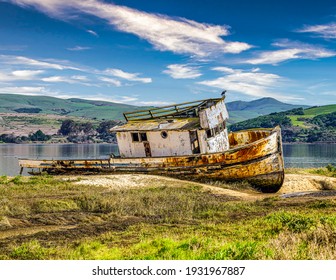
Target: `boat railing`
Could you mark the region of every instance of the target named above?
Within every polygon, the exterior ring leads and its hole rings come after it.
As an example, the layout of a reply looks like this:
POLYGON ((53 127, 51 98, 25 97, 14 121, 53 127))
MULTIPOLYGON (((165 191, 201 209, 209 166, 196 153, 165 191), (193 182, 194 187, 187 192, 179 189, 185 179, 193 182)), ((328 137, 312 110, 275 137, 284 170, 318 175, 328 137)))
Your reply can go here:
POLYGON ((221 98, 215 99, 209 99, 183 103, 154 108, 124 113, 124 118, 125 116, 126 121, 147 120, 160 118, 177 117, 181 116, 182 117, 194 117, 198 115, 199 110, 206 108, 209 104, 213 104, 219 101, 221 98))

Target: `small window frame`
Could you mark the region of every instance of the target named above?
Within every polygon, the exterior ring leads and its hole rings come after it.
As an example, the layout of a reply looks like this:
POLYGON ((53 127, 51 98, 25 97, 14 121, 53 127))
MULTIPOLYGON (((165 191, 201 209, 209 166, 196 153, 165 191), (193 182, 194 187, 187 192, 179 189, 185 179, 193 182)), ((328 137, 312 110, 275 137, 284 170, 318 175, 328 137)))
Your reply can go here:
POLYGON ((132 143, 133 142, 141 142, 141 140, 139 136, 139 133, 135 132, 131 132, 132 143))
POLYGON ((168 132, 166 131, 162 131, 160 134, 163 139, 166 139, 168 136, 168 132))

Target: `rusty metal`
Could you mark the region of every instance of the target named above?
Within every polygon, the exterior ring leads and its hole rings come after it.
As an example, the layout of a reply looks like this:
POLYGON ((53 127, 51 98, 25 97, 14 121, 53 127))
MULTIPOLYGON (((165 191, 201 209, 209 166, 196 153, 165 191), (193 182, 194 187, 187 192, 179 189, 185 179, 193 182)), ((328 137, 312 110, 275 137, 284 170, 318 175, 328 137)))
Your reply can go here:
POLYGON ((282 185, 284 178, 284 169, 281 140, 280 127, 272 129, 260 129, 243 131, 230 133, 229 138, 231 148, 227 151, 214 153, 183 156, 123 158, 113 157, 96 160, 36 160, 20 159, 19 163, 21 167, 37 169, 41 169, 48 172, 65 172, 73 170, 77 171, 84 170, 92 170, 111 173, 137 172, 149 174, 169 175, 179 177, 183 175, 191 176, 195 178, 207 178, 226 181, 235 180, 247 180, 264 192, 276 192, 282 185))

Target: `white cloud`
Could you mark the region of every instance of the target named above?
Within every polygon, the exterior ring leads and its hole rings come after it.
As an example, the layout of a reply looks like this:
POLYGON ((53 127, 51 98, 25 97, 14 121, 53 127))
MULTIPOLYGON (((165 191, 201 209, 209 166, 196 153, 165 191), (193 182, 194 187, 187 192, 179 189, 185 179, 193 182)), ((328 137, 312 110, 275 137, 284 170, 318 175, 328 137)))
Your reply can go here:
POLYGON ((99 37, 97 33, 95 31, 91 30, 89 30, 85 31, 92 35, 98 37, 99 37))
POLYGON ((336 23, 328 23, 330 24, 320 25, 310 25, 312 26, 307 25, 297 31, 297 32, 304 33, 312 33, 319 37, 321 37, 327 39, 335 39, 336 37, 336 23))
POLYGON ((279 63, 287 60, 296 59, 315 59, 336 56, 336 52, 318 46, 297 42, 293 42, 286 40, 276 42, 272 46, 284 48, 283 49, 272 51, 267 51, 259 53, 256 58, 252 58, 245 61, 244 62, 251 64, 271 64, 275 65, 279 63))
POLYGON ((15 70, 17 71, 7 72, 0 72, 0 81, 3 82, 17 81, 24 80, 29 80, 37 78, 37 76, 43 73, 45 71, 39 70, 15 70))
POLYGON ((63 70, 67 69, 81 71, 79 68, 69 65, 69 62, 65 61, 45 60, 39 60, 26 57, 22 56, 4 55, 0 55, 0 60, 3 64, 14 65, 19 65, 23 66, 40 68, 47 69, 63 70))
POLYGON ((82 82, 89 81, 89 80, 86 76, 78 75, 73 75, 71 78, 75 80, 84 81, 82 82))
POLYGON ((201 76, 202 75, 197 67, 190 66, 186 64, 172 64, 167 66, 168 69, 163 71, 163 73, 170 75, 172 78, 177 79, 194 79, 201 76))
POLYGON ((156 49, 163 51, 171 51, 176 53, 194 55, 203 57, 219 53, 239 53, 252 47, 251 45, 243 42, 233 42, 225 41, 220 37, 229 35, 229 31, 227 26, 214 25, 201 23, 183 18, 174 18, 163 15, 143 12, 135 9, 95 0, 77 1, 79 0, 9 0, 13 3, 23 6, 32 6, 44 12, 53 17, 64 19, 69 19, 72 13, 76 13, 80 12, 95 16, 105 20, 112 26, 121 31, 134 34, 141 38, 146 40, 152 44, 156 49))
POLYGON ((248 71, 244 71, 240 69, 234 69, 226 67, 217 67, 213 69, 221 72, 226 73, 226 75, 212 80, 206 80, 197 83, 199 84, 221 89, 221 90, 225 89, 229 92, 237 92, 242 94, 260 98, 263 97, 270 97, 277 98, 283 100, 294 100, 298 98, 294 96, 285 95, 277 92, 283 78, 277 75, 273 74, 258 72, 248 71))
POLYGON ((171 102, 159 101, 141 101, 136 103, 139 105, 144 106, 164 106, 173 104, 171 102))
POLYGON ((91 49, 91 47, 77 46, 71 48, 67 48, 67 50, 74 51, 80 51, 87 50, 91 49))
POLYGON ((97 86, 89 83, 86 83, 90 80, 85 76, 73 75, 75 76, 52 76, 46 77, 41 79, 41 81, 51 83, 63 83, 76 84, 80 84, 88 86, 97 86))
POLYGON ((120 81, 115 79, 104 77, 99 77, 100 80, 112 85, 117 86, 115 87, 120 87, 122 85, 120 81))
POLYGON ((98 94, 94 96, 96 97, 85 97, 82 99, 91 100, 97 100, 110 102, 119 103, 128 103, 130 104, 136 102, 136 105, 138 105, 138 99, 137 97, 129 96, 108 96, 100 94, 98 94))
POLYGON ((149 78, 143 78, 137 77, 141 74, 137 73, 129 73, 119 69, 105 69, 107 70, 103 71, 103 74, 121 78, 129 81, 133 81, 145 83, 151 83, 153 79, 149 78))
POLYGON ((0 92, 3 93, 15 94, 32 95, 50 95, 50 91, 47 88, 43 87, 36 87, 28 86, 25 86, 21 87, 0 87, 0 92))
POLYGON ((238 71, 242 71, 240 70, 234 69, 227 67, 213 67, 215 68, 211 68, 213 69, 211 70, 218 71, 226 73, 230 73, 228 74, 232 73, 236 73, 238 71))

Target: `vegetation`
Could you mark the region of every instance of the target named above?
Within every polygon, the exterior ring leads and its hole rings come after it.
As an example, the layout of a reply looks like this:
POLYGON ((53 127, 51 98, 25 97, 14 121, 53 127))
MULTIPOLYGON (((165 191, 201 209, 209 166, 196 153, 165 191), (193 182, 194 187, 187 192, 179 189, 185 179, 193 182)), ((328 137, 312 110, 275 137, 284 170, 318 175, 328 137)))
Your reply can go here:
POLYGON ((83 178, 75 177, 65 178, 45 176, 39 177, 0 177, 0 259, 213 259, 336 259, 336 216, 335 212, 336 201, 334 196, 309 198, 305 197, 283 198, 277 195, 267 196, 258 194, 259 200, 241 200, 227 195, 209 191, 196 183, 150 178, 144 187, 120 188, 117 177, 104 179, 112 183, 92 186, 84 183, 89 177, 83 178))
POLYGON ((282 129, 282 138, 284 142, 336 142, 336 105, 326 105, 328 106, 315 107, 307 109, 298 108, 283 112, 277 113, 272 113, 268 115, 248 120, 231 125, 230 128, 233 131, 252 128, 260 127, 264 128, 269 127, 273 127, 277 125, 280 125, 282 129))
POLYGON ((120 120, 124 118, 122 112, 138 110, 140 107, 123 104, 101 101, 94 101, 79 99, 62 99, 45 96, 33 96, 10 94, 0 94, 0 112, 8 113, 12 112, 27 113, 50 114, 63 116, 65 115, 71 117, 82 117, 91 119, 106 120, 120 120))
POLYGON ((37 142, 43 142, 47 141, 51 139, 51 136, 45 134, 40 130, 35 131, 37 132, 31 133, 27 136, 15 136, 12 134, 1 134, 0 137, 0 142, 7 143, 17 143, 15 144, 23 143, 32 142, 30 141, 37 142))
POLYGON ((328 164, 327 166, 319 168, 307 168, 303 169, 299 168, 292 168, 286 169, 287 174, 288 173, 301 174, 316 174, 331 177, 336 177, 336 166, 332 165, 333 164, 328 164))
POLYGON ((117 121, 104 121, 99 123, 90 121, 83 122, 79 122, 72 119, 64 119, 61 124, 57 134, 55 135, 47 135, 40 129, 33 133, 31 133, 27 136, 16 136, 12 134, 5 133, 0 135, 0 142, 7 143, 16 143, 39 142, 46 142, 60 136, 64 136, 66 141, 74 143, 104 142, 112 143, 116 143, 116 138, 115 134, 109 132, 110 129, 115 126, 123 122, 117 121))

